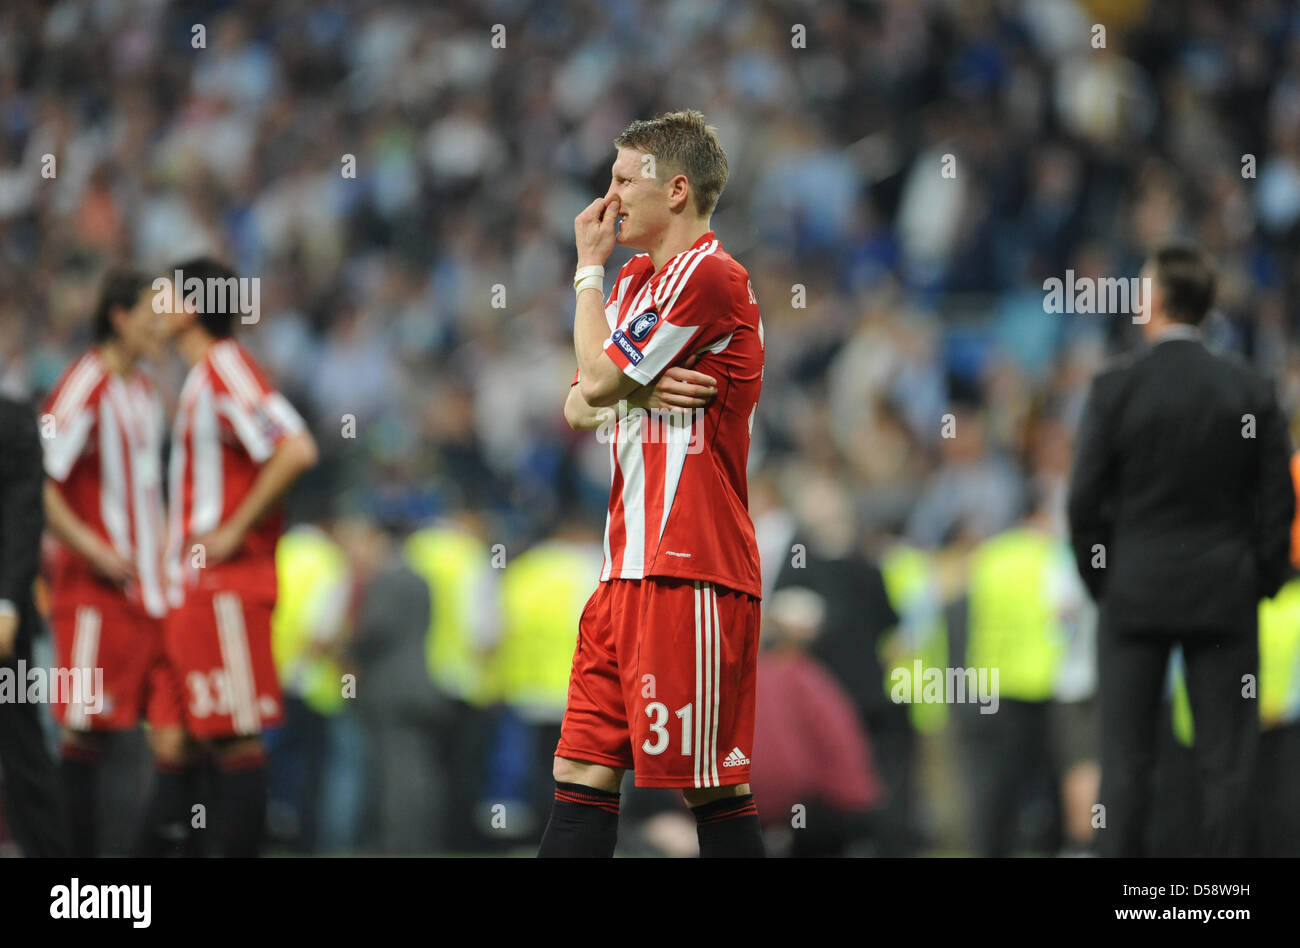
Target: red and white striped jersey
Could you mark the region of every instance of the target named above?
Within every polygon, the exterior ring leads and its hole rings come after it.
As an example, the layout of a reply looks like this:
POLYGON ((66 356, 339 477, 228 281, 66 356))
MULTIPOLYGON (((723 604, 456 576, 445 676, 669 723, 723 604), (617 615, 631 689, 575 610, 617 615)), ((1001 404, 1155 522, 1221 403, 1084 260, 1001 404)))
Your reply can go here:
MULTIPOLYGON (((156 390, 145 373, 136 369, 125 377, 110 370, 97 349, 92 348, 69 366, 49 394, 42 415, 44 469, 74 513, 136 567, 137 576, 126 588, 126 596, 155 618, 165 614, 162 567, 164 524, 161 472, 163 412, 156 390)), ((52 578, 52 594, 56 601, 62 595, 74 596, 78 583, 101 584, 88 560, 59 543, 52 578)))
POLYGON ((214 530, 238 508, 281 439, 306 429, 302 417, 270 383, 265 373, 246 350, 232 338, 214 342, 189 372, 182 388, 173 429, 169 473, 169 511, 167 557, 168 598, 173 609, 182 605, 189 589, 234 590, 253 600, 275 601, 275 547, 285 525, 281 509, 272 510, 249 530, 238 552, 223 563, 197 566, 192 549, 193 538, 214 530))
POLYGON ((761 388, 764 356, 761 317, 747 271, 725 252, 711 230, 655 273, 648 254, 636 255, 621 268, 604 310, 611 332, 604 349, 624 373, 644 385, 697 352, 701 359, 692 367, 718 380, 718 394, 709 407, 692 413, 682 425, 622 405, 614 428, 599 432, 611 442, 612 483, 605 535, 602 581, 614 578, 672 577, 708 581, 761 598, 759 557, 748 506, 746 470, 752 425, 761 388))

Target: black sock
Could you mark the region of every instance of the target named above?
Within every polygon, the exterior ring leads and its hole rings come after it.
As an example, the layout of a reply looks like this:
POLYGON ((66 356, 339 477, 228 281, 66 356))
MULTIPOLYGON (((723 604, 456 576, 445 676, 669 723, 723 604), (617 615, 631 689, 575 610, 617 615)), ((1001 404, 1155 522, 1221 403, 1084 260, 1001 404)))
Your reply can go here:
POLYGON ((701 858, 737 857, 746 858, 761 858, 766 856, 756 807, 752 793, 740 796, 720 799, 691 809, 696 819, 701 858))
POLYGON ((187 838, 182 855, 187 858, 206 858, 213 855, 206 814, 210 810, 216 797, 214 767, 211 753, 199 747, 187 770, 187 798, 190 808, 185 814, 187 838), (196 827, 192 808, 196 803, 204 806, 205 819, 196 827))
POLYGON ((218 760, 218 794, 217 831, 219 854, 226 857, 248 858, 259 855, 264 832, 268 791, 267 771, 264 752, 259 751, 218 760))
POLYGON ((612 858, 616 844, 620 794, 576 784, 557 782, 552 812, 543 836, 538 854, 538 858, 563 858, 567 857, 612 858))
POLYGON ((65 744, 60 749, 60 777, 69 841, 69 855, 75 858, 92 858, 98 854, 96 807, 99 767, 102 756, 100 750, 65 744))
POLYGON ((144 857, 177 857, 183 855, 190 828, 189 817, 192 792, 189 768, 180 765, 157 762, 155 766, 154 783, 136 848, 137 855, 144 857))

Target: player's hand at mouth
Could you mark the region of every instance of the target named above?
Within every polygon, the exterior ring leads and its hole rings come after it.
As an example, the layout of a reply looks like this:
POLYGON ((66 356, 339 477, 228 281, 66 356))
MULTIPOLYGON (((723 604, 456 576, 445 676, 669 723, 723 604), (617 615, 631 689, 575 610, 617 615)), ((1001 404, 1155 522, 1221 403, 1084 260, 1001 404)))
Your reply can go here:
POLYGON ((575 218, 575 240, 578 256, 578 266, 603 266, 613 249, 616 235, 616 222, 622 206, 618 196, 597 198, 575 218))
POLYGON ((716 398, 717 392, 716 380, 706 374, 680 366, 672 366, 654 384, 637 389, 628 398, 629 405, 646 409, 680 413, 693 409, 705 408, 716 398))

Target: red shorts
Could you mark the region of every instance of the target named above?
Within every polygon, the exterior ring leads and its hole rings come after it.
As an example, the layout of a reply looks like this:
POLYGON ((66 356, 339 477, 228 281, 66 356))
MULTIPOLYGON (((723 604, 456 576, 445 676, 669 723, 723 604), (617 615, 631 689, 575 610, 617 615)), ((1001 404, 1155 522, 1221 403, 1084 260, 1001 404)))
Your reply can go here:
POLYGON ((184 685, 185 729, 196 738, 205 739, 255 735, 283 720, 283 702, 272 652, 271 623, 273 604, 230 590, 207 591, 190 589, 183 605, 169 613, 166 622, 166 650, 184 685))
POLYGON ((52 617, 56 662, 60 669, 87 669, 97 682, 88 690, 83 684, 81 696, 51 687, 49 696, 55 722, 75 731, 113 731, 134 728, 143 716, 155 728, 180 725, 182 699, 179 680, 165 655, 162 620, 149 616, 142 608, 121 596, 95 590, 55 590, 52 617))
POLYGON ((634 771, 637 787, 704 788, 746 783, 749 779, 755 715, 755 689, 760 609, 759 599, 706 582, 670 579, 611 580, 600 583, 582 612, 557 756, 634 771))

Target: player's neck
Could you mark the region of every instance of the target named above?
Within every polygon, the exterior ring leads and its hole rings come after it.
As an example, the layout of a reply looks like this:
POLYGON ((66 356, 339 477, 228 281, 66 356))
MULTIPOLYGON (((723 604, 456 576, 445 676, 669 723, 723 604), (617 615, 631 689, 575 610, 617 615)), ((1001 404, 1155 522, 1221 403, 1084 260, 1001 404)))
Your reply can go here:
POLYGON ((98 346, 99 353, 101 360, 109 371, 119 376, 127 376, 135 368, 137 360, 128 356, 117 339, 109 339, 98 346))
POLYGON ((663 237, 657 246, 646 248, 656 273, 660 270, 676 255, 689 249, 705 234, 711 230, 709 219, 690 218, 674 221, 665 232, 663 237))
POLYGON ((177 338, 177 350, 188 367, 192 367, 202 360, 214 341, 205 331, 197 326, 191 326, 181 332, 177 338))
POLYGON ((1149 313, 1147 322, 1143 326, 1143 334, 1147 343, 1153 343, 1158 335, 1167 325, 1167 320, 1163 313, 1149 313))

